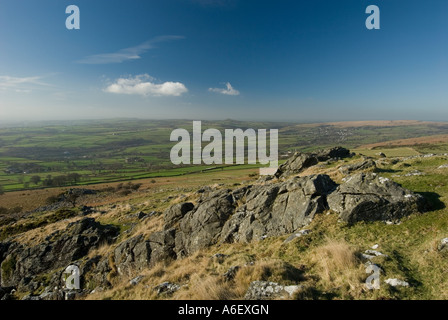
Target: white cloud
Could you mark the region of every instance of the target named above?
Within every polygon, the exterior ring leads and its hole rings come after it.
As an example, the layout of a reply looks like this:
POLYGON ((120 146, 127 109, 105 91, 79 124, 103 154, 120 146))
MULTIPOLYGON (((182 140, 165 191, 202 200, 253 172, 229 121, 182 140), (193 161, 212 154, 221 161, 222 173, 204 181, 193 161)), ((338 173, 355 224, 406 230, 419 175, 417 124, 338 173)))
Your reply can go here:
POLYGON ((189 91, 188 90, 185 85, 179 82, 165 82, 160 84, 154 83, 155 79, 146 74, 141 75, 136 75, 135 77, 125 78, 121 78, 117 79, 114 83, 106 87, 104 91, 111 93, 122 94, 138 95, 149 96, 179 96, 189 91))
POLYGON ((42 82, 39 80, 43 78, 39 76, 29 77, 18 77, 4 76, 0 76, 0 86, 5 87, 13 87, 18 86, 24 84, 49 85, 47 84, 42 82))
POLYGON ((220 93, 220 94, 236 96, 240 94, 240 92, 232 87, 232 86, 228 81, 226 84, 226 88, 209 88, 210 93, 211 92, 220 93))
POLYGON ((25 77, 0 76, 0 90, 12 90, 16 92, 21 93, 27 92, 27 93, 31 92, 31 89, 38 87, 46 86, 50 86, 50 85, 40 80, 44 77, 39 76, 25 77))
POLYGON ((18 93, 31 93, 31 90, 27 89, 15 89, 15 92, 18 93))
POLYGON ((142 54, 153 48, 156 43, 174 40, 182 39, 185 37, 179 36, 160 36, 133 47, 122 49, 116 52, 92 55, 86 57, 76 62, 83 64, 104 64, 121 63, 125 61, 132 60, 140 59, 142 54))

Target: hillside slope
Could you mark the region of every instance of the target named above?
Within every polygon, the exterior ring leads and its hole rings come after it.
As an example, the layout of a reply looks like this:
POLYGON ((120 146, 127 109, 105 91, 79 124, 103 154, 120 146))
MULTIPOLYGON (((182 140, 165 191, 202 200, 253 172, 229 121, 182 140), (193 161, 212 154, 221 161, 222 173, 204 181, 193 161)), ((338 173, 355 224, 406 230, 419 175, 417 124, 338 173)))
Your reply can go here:
MULTIPOLYGON (((131 192, 125 200, 93 207, 70 208, 61 199, 58 207, 46 207, 19 219, 2 217, 0 252, 2 291, 7 298, 20 299, 311 299, 448 299, 448 285, 443 274, 448 270, 446 239, 448 235, 448 212, 444 204, 448 199, 448 158, 447 154, 400 157, 381 157, 369 158, 345 153, 344 157, 324 154, 296 154, 283 166, 287 171, 279 173, 277 178, 255 178, 235 183, 217 184, 200 187, 191 186, 161 187, 131 192), (70 264, 79 265, 81 272, 81 291, 63 290, 62 272, 70 264), (380 289, 370 291, 366 286, 366 269, 370 264, 380 268, 380 289), (396 286, 386 283, 388 279, 400 280, 406 286, 396 286), (317 161, 302 161, 315 157, 317 161)), ((101 191, 114 194, 117 189, 101 191)))

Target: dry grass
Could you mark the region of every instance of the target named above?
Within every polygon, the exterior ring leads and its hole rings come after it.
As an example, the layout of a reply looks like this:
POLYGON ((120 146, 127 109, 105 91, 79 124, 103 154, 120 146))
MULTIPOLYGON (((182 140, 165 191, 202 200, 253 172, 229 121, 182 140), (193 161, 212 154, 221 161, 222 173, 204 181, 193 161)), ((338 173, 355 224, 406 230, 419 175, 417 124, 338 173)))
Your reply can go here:
POLYGON ((220 277, 216 275, 203 275, 195 274, 190 281, 188 285, 188 289, 181 290, 177 295, 176 293, 175 299, 186 300, 229 300, 237 298, 234 285, 228 282, 226 282, 220 277))
POLYGON ((46 203, 46 199, 51 196, 55 196, 61 193, 63 189, 55 188, 49 189, 30 190, 22 191, 18 191, 8 192, 0 196, 0 206, 7 207, 5 208, 21 207, 23 211, 29 211, 34 209, 40 206, 44 206, 46 203))
POLYGON ((346 270, 355 268, 357 263, 355 253, 353 249, 345 242, 338 240, 327 240, 327 243, 324 245, 315 249, 315 255, 317 262, 322 268, 322 275, 325 280, 330 281, 334 280, 334 276, 346 270))
POLYGON ((448 252, 442 252, 437 249, 440 243, 440 239, 444 235, 439 235, 435 231, 433 239, 429 239, 423 243, 420 247, 415 249, 412 253, 412 261, 418 265, 418 268, 421 278, 430 278, 434 285, 425 285, 425 288, 429 291, 430 295, 440 300, 448 300, 448 281, 446 281, 446 275, 448 272, 448 263, 447 265, 448 252))
POLYGON ((161 215, 159 216, 153 217, 145 219, 145 220, 136 227, 133 233, 134 235, 138 234, 142 234, 145 238, 149 237, 149 235, 155 232, 162 231, 163 229, 164 223, 163 216, 161 215))
MULTIPOLYGON (((280 259, 271 257, 264 257, 269 248, 263 248, 263 244, 252 246, 242 244, 224 245, 219 252, 229 255, 222 260, 211 257, 216 253, 216 249, 210 248, 203 250, 183 259, 169 262, 161 262, 139 274, 145 278, 137 285, 132 287, 129 283, 130 277, 116 277, 112 279, 114 288, 105 292, 89 295, 87 299, 121 299, 125 300, 170 299, 193 300, 222 300, 243 299, 246 292, 251 282, 257 280, 272 281, 284 284, 295 284, 302 280, 302 271, 280 259), (166 281, 180 285, 181 289, 171 296, 162 295, 158 297, 153 288, 166 281), (233 280, 227 282, 223 275, 231 266, 240 266, 233 280), (248 258, 247 251, 259 253, 259 257, 248 258), (249 263, 254 258, 255 262, 249 263)), ((277 242, 267 246, 277 246, 277 242)))
POLYGON ((113 249, 116 245, 114 244, 110 244, 106 242, 103 242, 96 248, 90 250, 87 256, 88 258, 92 258, 98 256, 106 256, 110 253, 111 253, 113 249))
POLYGON ((324 168, 315 166, 308 168, 299 174, 299 176, 303 177, 316 174, 325 174, 329 176, 332 180, 338 183, 340 183, 344 177, 344 175, 338 170, 341 165, 345 165, 348 163, 342 163, 342 164, 337 166, 337 167, 324 168))
POLYGON ((348 291, 353 296, 358 295, 362 290, 363 278, 365 278, 365 268, 358 260, 356 256, 356 251, 349 244, 342 240, 327 239, 326 243, 313 250, 311 257, 312 260, 315 264, 322 282, 329 290, 340 289, 348 291))

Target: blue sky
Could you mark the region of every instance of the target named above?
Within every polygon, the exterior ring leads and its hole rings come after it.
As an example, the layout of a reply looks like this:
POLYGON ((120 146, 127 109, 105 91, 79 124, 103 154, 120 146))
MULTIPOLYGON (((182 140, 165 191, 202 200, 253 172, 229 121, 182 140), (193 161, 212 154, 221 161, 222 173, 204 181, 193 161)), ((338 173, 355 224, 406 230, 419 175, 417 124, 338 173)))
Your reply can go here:
POLYGON ((415 1, 392 0, 288 1, 235 0, 163 0, 154 1, 92 0, 1 0, 0 5, 0 120, 27 120, 113 118, 117 117, 211 119, 318 121, 388 119, 448 120, 448 4, 447 0, 415 1), (365 25, 367 5, 377 5, 381 11, 381 30, 367 30, 365 25), (65 8, 72 3, 80 8, 80 30, 67 30, 65 8))

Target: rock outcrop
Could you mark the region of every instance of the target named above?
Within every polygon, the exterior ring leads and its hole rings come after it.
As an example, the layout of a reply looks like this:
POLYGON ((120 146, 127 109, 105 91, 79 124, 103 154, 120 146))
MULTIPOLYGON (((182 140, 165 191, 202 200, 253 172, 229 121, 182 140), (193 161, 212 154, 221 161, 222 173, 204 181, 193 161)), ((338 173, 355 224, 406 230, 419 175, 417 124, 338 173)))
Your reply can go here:
POLYGON ((277 178, 284 177, 299 173, 310 167, 315 165, 322 161, 326 161, 332 159, 339 159, 346 158, 352 156, 349 150, 342 147, 333 147, 335 148, 320 150, 315 153, 296 153, 289 159, 279 167, 275 175, 277 178))
POLYGON ((189 202, 184 202, 186 203, 181 203, 174 205, 170 207, 166 210, 165 211, 163 215, 164 216, 165 228, 167 229, 171 228, 190 211, 194 208, 193 204, 189 202))
POLYGON ((341 159, 347 158, 353 156, 353 154, 348 149, 338 146, 339 147, 335 147, 327 149, 320 150, 315 153, 318 160, 321 161, 326 161, 332 159, 338 160, 341 159))
POLYGON ((302 153, 295 153, 293 156, 280 166, 275 174, 276 177, 287 176, 294 174, 297 174, 312 166, 316 165, 319 161, 314 154, 302 153))
POLYGON ((201 202, 195 209, 189 212, 181 219, 178 231, 176 233, 175 246, 177 255, 181 257, 211 245, 217 243, 222 229, 225 223, 233 213, 236 207, 236 198, 238 195, 238 191, 234 192, 226 190, 219 190, 210 194, 206 200, 201 202))
POLYGON ((168 229, 160 232, 156 232, 150 235, 149 240, 151 250, 150 267, 161 261, 167 261, 172 260, 177 258, 177 255, 175 251, 175 241, 176 229, 168 229))
POLYGON ((294 232, 303 226, 309 224, 312 220, 315 214, 324 212, 328 208, 326 202, 326 196, 338 186, 326 175, 314 175, 306 177, 295 177, 287 181, 263 186, 254 186, 248 189, 245 195, 246 200, 244 205, 240 206, 235 214, 224 224, 220 238, 222 242, 249 242, 253 240, 259 240, 267 236, 277 236, 294 232))
POLYGON ((339 169, 340 172, 345 175, 351 174, 357 171, 370 171, 372 172, 376 170, 376 162, 371 159, 365 159, 363 161, 348 165, 342 166, 339 169))
POLYGON ((180 287, 179 285, 168 282, 164 282, 154 287, 154 289, 158 295, 171 295, 180 289, 180 287))
MULTIPOLYGON (((249 242, 255 240, 261 240, 267 237, 296 233, 311 222, 315 215, 330 210, 338 214, 342 220, 352 224, 358 221, 396 220, 415 212, 424 212, 427 208, 425 199, 421 196, 403 188, 395 182, 372 173, 359 173, 346 178, 344 183, 337 185, 328 175, 314 175, 303 177, 293 177, 283 181, 259 185, 253 185, 234 190, 224 189, 205 194, 192 209, 190 205, 188 211, 182 218, 177 218, 178 227, 170 229, 170 235, 156 234, 160 240, 155 241, 159 246, 159 252, 165 252, 156 261, 166 258, 181 258, 203 248, 219 243, 249 242)), ((179 211, 183 204, 176 204, 165 212, 179 211)))
POLYGON ((327 197, 327 201, 330 209, 339 214, 341 219, 349 223, 354 223, 359 221, 396 220, 415 212, 423 212, 427 210, 427 203, 422 196, 404 188, 389 179, 381 177, 374 173, 359 173, 348 177, 345 182, 339 186, 336 190, 327 197))
MULTIPOLYGON (((225 242, 249 242, 267 236, 276 236, 293 232, 310 223, 316 213, 320 213, 328 209, 326 202, 326 196, 338 186, 326 175, 314 175, 306 177, 295 177, 285 182, 281 182, 264 185, 249 186, 232 191, 226 189, 217 191, 208 195, 206 199, 202 199, 195 208, 189 211, 179 222, 179 227, 174 231, 176 256, 181 257, 214 244, 225 242)), ((174 209, 178 210, 180 206, 176 204, 174 209)), ((167 212, 173 211, 170 207, 167 212)))
POLYGON ((56 232, 47 237, 43 243, 32 247, 26 247, 14 243, 10 244, 5 257, 1 264, 1 286, 14 286, 27 284, 32 276, 60 268, 64 268, 73 262, 87 255, 90 249, 97 247, 103 243, 112 243, 118 234, 118 230, 115 226, 102 225, 91 218, 84 218, 82 220, 69 224, 66 230, 56 232))
POLYGON ((151 257, 151 249, 149 241, 145 240, 142 235, 138 235, 123 242, 116 247, 114 251, 114 262, 118 272, 121 275, 131 275, 135 271, 140 271, 148 267, 151 257))

